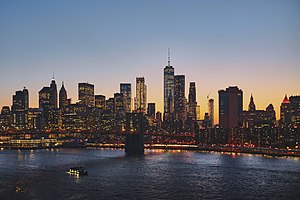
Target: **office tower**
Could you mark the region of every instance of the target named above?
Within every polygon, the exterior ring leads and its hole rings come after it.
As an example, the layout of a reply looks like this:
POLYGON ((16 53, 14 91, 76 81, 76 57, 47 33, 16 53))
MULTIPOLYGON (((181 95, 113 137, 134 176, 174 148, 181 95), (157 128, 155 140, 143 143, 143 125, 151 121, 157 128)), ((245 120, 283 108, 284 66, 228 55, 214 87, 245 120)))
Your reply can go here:
POLYGON ((291 123, 290 110, 290 102, 287 96, 286 94, 281 104, 280 109, 280 124, 282 127, 286 127, 287 126, 291 123))
POLYGON ((122 93, 114 93, 114 112, 117 113, 125 113, 125 99, 122 93))
POLYGON ((291 96, 288 98, 286 94, 285 97, 281 104, 280 109, 280 125, 283 127, 290 127, 295 126, 295 127, 299 126, 300 122, 300 96, 291 96))
POLYGON ((58 108, 58 104, 57 93, 57 87, 54 77, 53 78, 50 85, 50 101, 53 107, 54 108, 58 108))
POLYGON ((12 115, 10 109, 10 107, 8 106, 3 106, 1 110, 0 121, 0 130, 6 130, 10 128, 12 124, 12 115))
POLYGON ((80 104, 90 107, 94 107, 95 105, 94 87, 94 85, 93 84, 85 83, 78 83, 78 97, 80 101, 80 104))
POLYGON ((147 111, 147 115, 150 117, 155 118, 156 111, 155 104, 156 103, 148 103, 147 111))
POLYGON ((190 82, 189 92, 188 111, 188 118, 191 120, 196 120, 196 108, 197 104, 196 99, 196 89, 195 82, 190 82))
POLYGON ((290 103, 290 110, 291 122, 292 126, 299 126, 300 124, 300 96, 291 96, 289 97, 290 103))
POLYGON ((141 112, 145 113, 146 112, 147 98, 147 86, 145 85, 145 81, 144 77, 137 77, 136 80, 136 110, 137 112, 141 112))
POLYGON ((243 91, 241 90, 236 86, 231 86, 225 90, 219 90, 219 123, 220 127, 225 128, 236 128, 240 126, 241 124, 241 119, 243 104, 243 91))
POLYGON ((25 110, 28 110, 29 108, 29 95, 28 88, 27 90, 25 86, 23 89, 24 101, 25 110))
POLYGON ((112 112, 110 113, 114 113, 115 108, 114 110, 115 101, 114 103, 114 98, 108 98, 110 99, 106 100, 106 110, 112 112))
POLYGON ((101 109, 101 110, 105 110, 106 108, 106 100, 104 95, 95 95, 95 107, 101 109))
POLYGON ((211 122, 212 127, 214 124, 214 99, 210 98, 212 99, 209 99, 208 104, 208 110, 209 118, 211 122))
POLYGON ((274 108, 272 104, 269 104, 266 110, 257 110, 255 105, 253 96, 251 95, 248 108, 248 110, 247 111, 243 111, 242 122, 244 128, 254 129, 255 128, 274 127, 276 123, 275 112, 274 108))
POLYGON ((248 108, 248 111, 255 111, 256 109, 256 108, 252 94, 251 95, 250 100, 248 108))
POLYGON ((16 91, 14 96, 13 94, 13 102, 12 109, 13 119, 13 123, 14 127, 18 129, 22 129, 27 128, 28 119, 27 115, 29 100, 28 102, 29 97, 28 90, 24 87, 23 91, 16 91))
POLYGON ((43 108, 43 106, 47 104, 49 106, 51 105, 50 98, 51 94, 50 96, 50 88, 48 87, 43 87, 39 92, 39 108, 43 108))
POLYGON ((170 64, 170 49, 168 52, 168 64, 164 69, 164 113, 168 113, 169 114, 174 112, 174 69, 170 64))
POLYGON ((115 120, 114 129, 120 131, 125 129, 125 123, 126 117, 125 113, 126 101, 122 93, 114 93, 114 106, 115 120))
POLYGON ((125 99, 125 111, 127 112, 131 112, 131 108, 132 110, 131 105, 131 84, 129 83, 120 83, 120 93, 123 94, 123 95, 125 99))
POLYGON ((30 108, 28 111, 28 129, 35 130, 42 130, 43 128, 43 109, 39 108, 30 108))
POLYGON ((185 121, 186 117, 186 107, 185 88, 185 76, 183 75, 178 75, 174 76, 174 107, 175 119, 185 121))
POLYGON ((67 92, 64 86, 64 82, 62 82, 62 84, 61 88, 59 92, 59 107, 61 110, 65 110, 68 105, 69 101, 68 103, 67 94, 67 92))

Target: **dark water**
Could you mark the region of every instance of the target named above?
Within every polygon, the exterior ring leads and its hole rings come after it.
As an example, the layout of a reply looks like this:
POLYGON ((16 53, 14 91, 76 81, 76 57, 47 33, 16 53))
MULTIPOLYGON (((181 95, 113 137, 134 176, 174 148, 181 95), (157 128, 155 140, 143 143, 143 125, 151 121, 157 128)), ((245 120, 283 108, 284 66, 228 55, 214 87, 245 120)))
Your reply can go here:
POLYGON ((20 151, 14 150, 0 150, 0 199, 181 199, 281 199, 298 199, 300 195, 300 160, 289 158, 274 158, 246 155, 235 155, 216 153, 186 152, 170 151, 166 152, 160 151, 148 151, 144 157, 125 157, 123 150, 72 149, 57 149, 55 150, 24 150, 20 151), (67 168, 82 165, 90 171, 88 176, 77 178, 66 173, 67 168))

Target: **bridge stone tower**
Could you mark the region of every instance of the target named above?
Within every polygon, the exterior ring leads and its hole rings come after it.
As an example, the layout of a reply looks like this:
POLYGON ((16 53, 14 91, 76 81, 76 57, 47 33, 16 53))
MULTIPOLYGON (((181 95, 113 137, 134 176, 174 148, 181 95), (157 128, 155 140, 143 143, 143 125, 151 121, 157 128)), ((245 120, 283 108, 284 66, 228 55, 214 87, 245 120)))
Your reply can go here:
POLYGON ((125 151, 127 155, 143 155, 144 153, 144 133, 145 125, 144 118, 144 113, 140 112, 141 113, 126 113, 126 130, 125 147, 125 151))

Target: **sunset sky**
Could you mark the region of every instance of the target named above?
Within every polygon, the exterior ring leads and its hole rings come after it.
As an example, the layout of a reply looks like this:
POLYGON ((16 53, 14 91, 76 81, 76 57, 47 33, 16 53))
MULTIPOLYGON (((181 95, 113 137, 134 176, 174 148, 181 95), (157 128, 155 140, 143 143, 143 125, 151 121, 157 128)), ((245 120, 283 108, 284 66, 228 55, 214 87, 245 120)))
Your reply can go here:
POLYGON ((69 96, 74 103, 77 99, 77 82, 89 82, 95 84, 95 94, 104 94, 107 98, 119 91, 119 82, 131 82, 135 93, 135 77, 144 75, 148 89, 148 102, 155 102, 159 111, 163 109, 163 69, 167 62, 167 48, 171 47, 171 64, 175 69, 175 74, 186 74, 186 96, 188 96, 189 81, 196 81, 197 100, 201 107, 201 119, 207 111, 207 95, 215 99, 215 111, 216 123, 218 118, 218 90, 224 89, 230 85, 236 85, 244 91, 244 110, 248 107, 250 95, 253 94, 257 109, 264 109, 273 102, 278 118, 280 104, 285 95, 300 95, 300 0, 266 0, 262 1, 226 0, 186 0, 172 0, 130 1, 72 0, 30 1, 0 0, 0 106, 12 104, 12 94, 26 86, 30 91, 30 107, 38 107, 38 91, 44 86, 49 86, 54 71, 59 90, 63 80, 69 96))

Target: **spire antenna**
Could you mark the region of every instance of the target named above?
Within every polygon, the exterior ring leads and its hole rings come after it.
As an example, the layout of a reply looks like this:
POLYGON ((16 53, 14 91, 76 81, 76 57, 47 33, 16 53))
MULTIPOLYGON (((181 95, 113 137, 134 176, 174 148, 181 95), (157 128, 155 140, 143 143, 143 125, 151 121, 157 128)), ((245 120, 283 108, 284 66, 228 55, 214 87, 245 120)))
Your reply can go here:
POLYGON ((55 79, 54 76, 54 71, 53 74, 53 79, 52 77, 53 81, 55 79))
POLYGON ((170 66, 170 46, 168 49, 168 66, 170 66))

